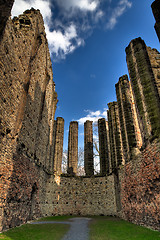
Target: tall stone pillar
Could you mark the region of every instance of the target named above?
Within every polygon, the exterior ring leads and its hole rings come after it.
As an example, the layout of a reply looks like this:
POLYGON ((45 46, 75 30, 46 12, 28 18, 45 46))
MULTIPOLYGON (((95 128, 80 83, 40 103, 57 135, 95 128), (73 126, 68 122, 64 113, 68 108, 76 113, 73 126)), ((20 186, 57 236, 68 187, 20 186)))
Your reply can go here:
POLYGON ((151 47, 147 47, 147 50, 150 61, 154 76, 156 85, 157 86, 159 97, 160 95, 160 53, 154 48, 152 49, 151 47))
POLYGON ((89 176, 94 175, 94 170, 93 153, 93 136, 92 121, 86 121, 84 124, 84 162, 85 172, 87 176, 89 176))
POLYGON ((69 130, 68 147, 68 167, 67 172, 70 174, 77 174, 78 158, 78 122, 76 121, 72 121, 70 124, 69 130))
POLYGON ((61 168, 62 163, 63 147, 63 143, 64 127, 64 119, 61 117, 57 117, 56 121, 55 122, 55 135, 54 142, 55 140, 54 145, 54 172, 59 175, 59 173, 60 175, 62 171, 61 168))
POLYGON ((137 140, 136 135, 136 127, 134 113, 132 105, 133 105, 129 82, 128 77, 129 76, 125 75, 119 78, 119 82, 115 85, 116 87, 116 92, 117 98, 118 108, 120 123, 122 137, 123 149, 124 158, 126 163, 130 158, 132 154, 132 151, 136 149, 134 148, 138 148, 137 140))
POLYGON ((139 124, 144 146, 147 139, 151 140, 156 137, 160 138, 160 100, 156 83, 147 50, 146 46, 144 42, 140 37, 131 41, 128 47, 126 48, 127 62, 133 93, 135 100, 136 107, 138 118, 139 124))
POLYGON ((104 118, 102 118, 98 120, 98 126, 99 142, 99 146, 100 162, 100 174, 103 175, 109 174, 109 156, 108 143, 107 132, 106 119, 104 118))
POLYGON ((152 3, 151 8, 152 6, 152 11, 156 21, 155 26, 154 26, 158 37, 160 42, 160 1, 158 0, 156 0, 152 3))
POLYGON ((112 171, 111 158, 111 148, 110 143, 109 132, 109 128, 108 121, 106 121, 106 128, 107 136, 108 148, 108 152, 109 166, 109 175, 112 171))
POLYGON ((122 139, 121 134, 119 117, 118 112, 118 107, 117 102, 110 102, 112 103, 108 103, 109 111, 107 112, 108 114, 109 135, 110 143, 111 159, 112 171, 113 171, 119 167, 117 166, 124 165, 124 160, 122 148, 122 139))

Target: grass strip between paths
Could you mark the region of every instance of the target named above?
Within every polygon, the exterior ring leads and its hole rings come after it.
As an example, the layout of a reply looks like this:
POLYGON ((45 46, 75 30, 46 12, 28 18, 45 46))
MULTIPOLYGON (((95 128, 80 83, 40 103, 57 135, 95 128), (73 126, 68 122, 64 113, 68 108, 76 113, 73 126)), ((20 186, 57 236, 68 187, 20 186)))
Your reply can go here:
POLYGON ((109 217, 94 217, 90 225, 90 240, 160 240, 160 232, 151 230, 147 228, 139 226, 136 225, 120 219, 119 218, 109 217))

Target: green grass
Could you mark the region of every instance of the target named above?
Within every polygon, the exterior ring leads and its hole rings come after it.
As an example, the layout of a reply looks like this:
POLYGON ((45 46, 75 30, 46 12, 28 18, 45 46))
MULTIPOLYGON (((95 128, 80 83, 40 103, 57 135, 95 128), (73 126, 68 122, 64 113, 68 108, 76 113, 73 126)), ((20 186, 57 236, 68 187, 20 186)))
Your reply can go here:
POLYGON ((71 215, 69 216, 65 215, 67 216, 63 215, 65 216, 56 216, 44 217, 37 220, 35 221, 66 221, 70 219, 71 218, 72 218, 76 217, 71 215))
POLYGON ((45 224, 35 225, 25 224, 25 225, 11 229, 6 232, 0 234, 0 240, 42 240, 60 240, 69 229, 70 226, 69 225, 59 224, 45 224))
POLYGON ((95 217, 92 221, 90 225, 90 240, 160 240, 160 232, 154 231, 151 230, 144 227, 138 226, 136 225, 117 218, 111 217, 95 217))

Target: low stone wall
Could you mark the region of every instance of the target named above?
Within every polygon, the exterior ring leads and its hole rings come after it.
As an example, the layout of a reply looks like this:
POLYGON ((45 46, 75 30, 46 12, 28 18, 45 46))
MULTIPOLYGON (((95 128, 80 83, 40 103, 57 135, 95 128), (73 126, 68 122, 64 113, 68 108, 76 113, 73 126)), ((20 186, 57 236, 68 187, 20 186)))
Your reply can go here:
POLYGON ((123 169, 119 173, 120 184, 121 192, 122 214, 121 216, 125 219, 134 223, 151 227, 160 230, 160 170, 160 143, 155 141, 147 146, 145 150, 143 150, 139 156, 132 161, 125 165, 123 169))
POLYGON ((114 182, 114 175, 107 177, 93 177, 89 178, 81 177, 55 177, 55 179, 49 180, 47 189, 46 194, 46 198, 45 203, 41 203, 41 207, 43 215, 116 215, 117 210, 116 207, 115 191, 114 182))

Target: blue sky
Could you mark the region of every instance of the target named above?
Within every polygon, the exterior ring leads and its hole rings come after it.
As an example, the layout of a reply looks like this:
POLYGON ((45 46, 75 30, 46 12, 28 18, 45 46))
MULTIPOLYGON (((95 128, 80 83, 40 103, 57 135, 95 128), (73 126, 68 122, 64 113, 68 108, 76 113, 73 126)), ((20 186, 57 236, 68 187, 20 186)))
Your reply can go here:
POLYGON ((100 117, 106 117, 107 102, 116 101, 115 88, 115 83, 117 83, 120 76, 128 73, 126 62, 125 49, 131 40, 137 37, 144 39, 147 45, 159 49, 159 44, 158 39, 154 30, 154 25, 155 21, 150 6, 153 1, 147 0, 51 0, 53 1, 45 0, 16 0, 12 11, 12 15, 17 15, 21 13, 25 10, 32 7, 39 8, 44 18, 47 35, 53 66, 53 75, 59 100, 56 112, 56 116, 62 116, 65 120, 64 149, 67 149, 68 130, 70 121, 75 120, 79 120, 79 146, 83 146, 83 123, 86 119, 95 120, 100 117))

